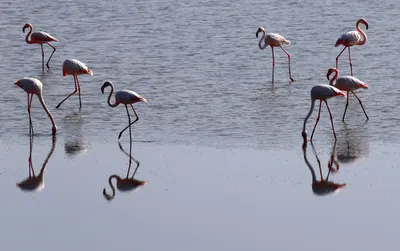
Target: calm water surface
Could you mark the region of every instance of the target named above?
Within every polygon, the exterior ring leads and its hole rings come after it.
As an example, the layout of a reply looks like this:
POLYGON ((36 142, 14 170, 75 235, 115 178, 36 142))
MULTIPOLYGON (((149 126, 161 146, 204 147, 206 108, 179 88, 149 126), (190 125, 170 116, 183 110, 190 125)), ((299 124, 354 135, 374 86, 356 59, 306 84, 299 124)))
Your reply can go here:
MULTIPOLYGON (((0 42, 2 89, 0 108, 1 187, 3 203, 1 243, 9 250, 28 248, 35 250, 57 247, 62 250, 101 250, 131 248, 146 250, 221 250, 266 249, 289 250, 294 248, 317 250, 322 246, 327 249, 394 250, 398 245, 394 238, 399 234, 396 217, 399 207, 395 201, 400 187, 395 163, 399 160, 400 131, 395 128, 399 123, 397 70, 400 8, 396 1, 269 1, 265 2, 247 1, 84 1, 1 1, 0 42), (335 66, 335 58, 341 49, 333 46, 341 32, 355 29, 355 21, 363 16, 369 22, 368 41, 364 46, 352 48, 353 74, 371 86, 358 92, 371 119, 367 122, 357 101, 351 96, 346 123, 341 122, 345 98, 330 99, 339 141, 333 144, 329 118, 324 107, 313 150, 309 143, 305 153, 301 146, 302 123, 310 104, 309 90, 316 84, 327 84, 326 69, 335 66), (118 147, 117 134, 128 123, 124 107, 111 108, 106 104, 107 96, 99 91, 105 80, 115 83, 116 90, 131 89, 147 98, 149 102, 135 105, 141 120, 133 126, 134 154, 140 163, 136 177, 150 182, 135 192, 118 192, 110 203, 101 195, 104 187, 109 191, 108 179, 111 174, 126 175, 128 158, 118 147), (21 77, 36 77, 44 83, 44 97, 60 128, 52 153, 51 126, 37 99, 33 100, 33 122, 36 134, 32 150, 35 174, 39 173, 46 157, 50 156, 45 168, 45 189, 40 193, 23 193, 15 184, 28 177, 29 138, 26 93, 12 85, 21 77), (289 83, 286 54, 276 49, 275 86, 271 84, 272 57, 270 49, 259 51, 255 34, 259 26, 284 36, 293 43, 285 47, 292 56, 292 72, 295 82, 289 83), (50 63, 51 69, 42 73, 40 46, 26 44, 22 27, 27 22, 33 23, 34 30, 43 30, 58 38, 57 49, 50 63), (62 62, 68 58, 75 58, 87 64, 95 76, 80 75, 83 109, 79 111, 78 96, 73 96, 58 109, 54 107, 74 89, 73 77, 62 77, 62 62), (348 186, 333 196, 316 196, 312 189, 312 169, 319 176, 318 163, 313 152, 318 156, 324 177, 329 172, 327 167, 332 151, 341 168, 330 174, 328 180, 348 186)), ((350 74, 347 56, 344 52, 339 65, 341 76, 350 74)), ((123 147, 128 150, 128 134, 124 134, 123 147)), ((307 127, 311 133, 315 112, 307 127)), ((52 50, 45 46, 45 58, 52 50)))

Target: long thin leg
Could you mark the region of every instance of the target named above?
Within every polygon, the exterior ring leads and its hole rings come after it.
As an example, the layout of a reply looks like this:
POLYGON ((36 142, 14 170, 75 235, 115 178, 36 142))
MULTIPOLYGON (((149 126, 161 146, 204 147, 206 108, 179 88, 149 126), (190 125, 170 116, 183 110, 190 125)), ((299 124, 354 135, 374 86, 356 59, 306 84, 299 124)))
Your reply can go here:
POLYGON ((29 122, 29 135, 32 136, 33 136, 34 132, 33 131, 33 125, 31 117, 31 106, 32 102, 33 94, 28 94, 28 106, 29 122))
POLYGON ((44 71, 44 55, 43 44, 39 44, 41 45, 42 55, 42 71, 44 71))
POLYGON ((28 160, 29 164, 29 177, 33 176, 33 177, 35 176, 32 162, 32 158, 33 142, 33 136, 30 136, 30 152, 28 160))
MULTIPOLYGON (((129 169, 130 169, 132 161, 132 140, 131 125, 131 120, 128 109, 127 105, 125 104, 126 109, 128 117, 129 130, 130 140, 130 148, 129 169)), ((129 175, 129 170, 128 173, 127 175, 129 175)))
POLYGON ((314 126, 310 140, 311 142, 318 122, 320 118, 321 107, 322 105, 322 100, 320 100, 319 110, 318 115, 316 119, 316 122, 314 126))
POLYGON ((343 49, 336 58, 336 69, 338 69, 338 61, 340 56, 347 47, 344 47, 343 49))
POLYGON ((135 114, 136 118, 133 122, 132 122, 120 132, 120 133, 118 138, 119 140, 123 132, 133 124, 139 120, 139 118, 132 104, 131 105, 131 106, 135 114))
POLYGON ((349 59, 350 68, 351 72, 351 76, 353 76, 352 65, 352 63, 350 51, 350 47, 348 47, 349 59))
POLYGON ((333 118, 328 104, 326 100, 324 100, 326 104, 330 117, 332 128, 335 139, 335 143, 336 141, 336 135, 334 127, 333 118))
POLYGON ((56 48, 49 43, 47 43, 49 46, 53 48, 53 51, 48 60, 46 64, 47 68, 50 69, 49 65, 50 59, 51 59, 53 55, 56 50, 56 48))
POLYGON ((319 158, 317 154, 317 152, 313 143, 311 141, 312 148, 314 155, 315 156, 318 163, 320 175, 320 179, 323 180, 323 176, 321 167, 321 163, 319 158))
POLYGON ((289 72, 289 76, 291 81, 293 82, 294 81, 291 75, 290 59, 290 54, 281 46, 279 47, 287 54, 288 58, 289 72))
POLYGON ((369 119, 369 118, 363 106, 361 101, 356 94, 352 91, 353 95, 356 97, 360 104, 365 115, 367 119, 368 121, 369 119))
POLYGON ((342 119, 342 121, 344 121, 346 112, 348 107, 349 99, 349 91, 347 91, 347 95, 346 104, 344 112, 342 119))
POLYGON ((274 53, 274 49, 271 45, 272 53, 272 67, 273 65, 272 72, 272 84, 274 84, 274 70, 275 64, 274 53))
POLYGON ((74 79, 76 79, 77 88, 79 96, 79 100, 80 108, 82 107, 81 103, 81 99, 80 86, 78 79, 78 77, 76 76, 74 76, 74 79))
POLYGON ((77 92, 77 84, 75 80, 75 76, 74 78, 75 90, 64 99, 55 107, 58 108, 59 108, 61 104, 71 96, 77 92))

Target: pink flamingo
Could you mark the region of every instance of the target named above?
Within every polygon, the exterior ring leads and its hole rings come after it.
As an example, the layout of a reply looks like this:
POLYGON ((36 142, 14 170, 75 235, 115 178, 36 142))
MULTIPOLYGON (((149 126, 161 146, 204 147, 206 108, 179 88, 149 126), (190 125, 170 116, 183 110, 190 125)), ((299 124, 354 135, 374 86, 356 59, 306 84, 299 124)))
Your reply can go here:
POLYGON ((47 114, 51 121, 52 125, 52 134, 55 135, 57 131, 57 128, 54 119, 52 115, 48 109, 44 101, 42 93, 43 85, 40 80, 33 78, 28 78, 24 78, 19 80, 15 82, 15 86, 16 85, 24 90, 28 95, 28 110, 30 126, 30 134, 33 135, 33 127, 31 117, 31 106, 32 102, 33 94, 36 94, 43 108, 47 114))
POLYGON ((306 124, 313 111, 315 103, 316 100, 320 100, 318 116, 317 116, 315 125, 314 126, 310 140, 311 142, 318 122, 320 118, 320 116, 322 101, 324 101, 327 107, 330 117, 333 133, 336 141, 336 134, 334 128, 333 120, 332 116, 327 100, 328 99, 335 96, 346 96, 346 94, 337 88, 333 86, 322 84, 318 85, 315 85, 311 90, 311 105, 310 110, 305 119, 304 120, 302 135, 302 136, 304 140, 304 144, 307 143, 307 139, 306 124))
POLYGON ((336 58, 336 67, 338 70, 338 61, 340 56, 346 48, 348 48, 349 56, 349 61, 351 73, 351 76, 353 76, 352 65, 351 57, 350 52, 350 47, 354 45, 364 45, 367 41, 367 35, 359 27, 360 23, 364 24, 367 30, 368 30, 368 24, 366 20, 364 19, 359 19, 356 24, 356 31, 349 31, 341 35, 336 42, 335 47, 340 46, 338 45, 343 45, 344 47, 343 49, 336 58), (361 37, 362 35, 363 39, 361 41, 361 37))
POLYGON ((82 107, 81 103, 81 99, 80 86, 78 79, 78 75, 84 74, 88 74, 93 76, 93 72, 83 63, 75 59, 68 59, 64 61, 63 66, 63 76, 72 75, 73 75, 74 78, 75 90, 59 103, 55 108, 59 108, 61 104, 71 96, 77 92, 78 92, 79 96, 79 100, 80 108, 82 107))
POLYGON ((345 109, 343 116, 342 121, 344 121, 346 112, 348 107, 349 96, 349 92, 350 92, 356 97, 359 102, 366 117, 368 121, 370 119, 369 118, 362 104, 362 102, 354 92, 356 90, 360 88, 368 89, 368 85, 360 80, 352 76, 342 76, 338 78, 339 73, 337 68, 329 68, 328 72, 327 73, 327 78, 329 81, 330 74, 335 73, 334 77, 330 80, 330 86, 334 86, 340 90, 345 91, 347 91, 347 99, 345 109), (336 79, 336 84, 334 85, 333 83, 336 79))
POLYGON ((272 66, 273 66, 272 75, 272 83, 274 83, 274 69, 275 65, 274 54, 274 47, 279 47, 286 53, 288 57, 289 71, 289 75, 290 79, 292 82, 294 81, 291 75, 290 62, 290 54, 281 46, 284 44, 290 44, 290 41, 285 39, 284 37, 278 34, 274 33, 266 33, 265 29, 263 27, 259 27, 256 33, 256 37, 258 38, 258 34, 262 31, 263 35, 260 39, 258 45, 261 50, 264 50, 268 45, 271 47, 272 51, 272 57, 273 61, 272 66), (262 45, 262 41, 264 41, 264 45, 262 45))
POLYGON ((125 105, 129 121, 129 122, 128 126, 123 129, 119 134, 118 138, 119 140, 121 136, 124 131, 128 128, 129 128, 130 134, 130 141, 132 145, 131 129, 131 125, 135 123, 135 122, 139 120, 139 118, 133 106, 134 103, 139 102, 147 102, 149 101, 135 92, 130 90, 124 90, 116 92, 115 97, 115 102, 111 104, 111 97, 113 93, 114 89, 113 83, 106 81, 101 88, 101 91, 104 95, 104 90, 105 88, 110 86, 111 87, 111 91, 108 98, 107 102, 110 107, 115 107, 119 105, 119 104, 123 104, 125 105), (136 117, 136 119, 132 122, 129 114, 127 105, 130 105, 136 117))
POLYGON ((30 28, 30 30, 26 36, 25 41, 29 44, 39 44, 41 45, 42 55, 42 70, 44 70, 44 55, 43 44, 47 44, 54 49, 53 50, 53 51, 46 64, 46 65, 49 70, 49 63, 52 56, 56 50, 57 49, 48 42, 50 42, 54 41, 58 42, 58 40, 54 37, 47 33, 42 31, 32 33, 33 27, 30 23, 26 23, 22 29, 25 34, 25 28, 30 28), (29 38, 30 35, 30 40, 29 38))

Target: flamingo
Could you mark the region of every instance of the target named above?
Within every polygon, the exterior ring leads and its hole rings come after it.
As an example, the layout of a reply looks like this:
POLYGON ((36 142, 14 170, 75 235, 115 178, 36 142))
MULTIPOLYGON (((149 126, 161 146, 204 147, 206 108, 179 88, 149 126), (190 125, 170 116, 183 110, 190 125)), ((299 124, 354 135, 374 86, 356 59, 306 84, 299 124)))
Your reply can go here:
POLYGON ((42 31, 32 33, 33 29, 33 27, 30 23, 26 23, 23 28, 22 30, 25 34, 25 28, 30 28, 30 30, 26 36, 25 41, 29 44, 39 44, 41 45, 42 55, 42 69, 44 72, 44 55, 43 44, 47 44, 54 49, 46 64, 47 68, 50 69, 49 64, 51 58, 56 50, 56 48, 49 43, 53 41, 59 42, 58 41, 55 37, 54 37, 47 33, 42 31), (30 40, 29 38, 30 35, 30 40))
POLYGON ((78 75, 84 74, 88 74, 92 76, 93 76, 93 72, 83 63, 75 59, 68 59, 64 61, 63 66, 63 76, 72 75, 73 75, 74 78, 75 90, 59 103, 55 108, 59 108, 62 103, 78 91, 80 108, 82 107, 81 103, 81 99, 80 86, 78 79, 78 75))
POLYGON ((130 90, 124 90, 116 92, 115 97, 115 102, 111 104, 111 97, 113 93, 114 89, 114 87, 112 83, 107 81, 102 85, 101 90, 101 91, 104 95, 104 90, 105 88, 110 86, 111 87, 111 91, 108 98, 107 102, 110 107, 115 107, 119 105, 119 104, 123 104, 125 105, 129 121, 129 122, 128 126, 123 129, 119 134, 118 138, 119 140, 121 136, 124 131, 128 128, 129 128, 130 136, 130 142, 132 145, 131 129, 131 125, 135 123, 135 122, 139 120, 139 118, 133 106, 134 103, 139 102, 147 102, 149 101, 135 92, 130 90), (130 105, 136 117, 136 118, 132 123, 128 110, 128 105, 130 105))
POLYGON ((330 80, 330 86, 334 86, 340 90, 345 91, 347 91, 347 97, 345 109, 343 116, 342 121, 344 121, 346 112, 347 110, 349 98, 349 92, 351 92, 357 99, 358 100, 367 119, 368 120, 370 119, 369 118, 362 104, 362 102, 354 92, 356 90, 360 88, 368 89, 368 85, 355 77, 351 76, 344 76, 338 77, 339 74, 338 69, 334 68, 329 68, 327 74, 327 78, 329 81, 330 74, 335 73, 334 77, 330 80), (336 79, 336 84, 334 85, 333 83, 336 79))
MULTIPOLYGON (((307 144, 303 144, 303 156, 306 163, 311 173, 312 177, 312 189, 315 195, 327 195, 337 191, 342 188, 346 187, 347 183, 341 184, 330 181, 328 181, 330 173, 334 171, 334 169, 332 169, 332 159, 334 159, 335 152, 336 140, 331 154, 331 159, 328 164, 328 168, 329 170, 327 175, 326 178, 323 178, 321 167, 321 163, 316 153, 313 143, 311 143, 315 157, 316 157, 318 163, 320 175, 320 179, 318 182, 316 175, 316 174, 312 166, 308 160, 306 151, 307 147, 307 144)), ((336 167, 338 171, 339 168, 339 164, 335 161, 336 167)))
POLYGON ((40 171, 39 175, 36 176, 34 172, 32 161, 32 159, 33 137, 30 137, 30 153, 28 161, 29 163, 29 177, 19 183, 16 184, 21 190, 26 191, 39 191, 43 189, 44 187, 44 182, 43 177, 45 169, 50 158, 54 151, 56 143, 56 139, 55 135, 53 135, 52 140, 52 145, 51 149, 44 162, 40 171))
POLYGON ((148 183, 146 182, 148 181, 143 181, 135 179, 134 178, 135 175, 139 167, 139 161, 138 161, 132 157, 132 155, 127 153, 122 147, 120 142, 119 141, 119 146, 122 152, 123 151, 129 158, 129 163, 128 170, 126 176, 126 178, 122 178, 119 176, 115 174, 110 176, 109 179, 109 184, 112 190, 112 195, 107 194, 106 190, 104 187, 103 192, 104 197, 108 200, 112 200, 115 196, 115 189, 113 183, 112 185, 112 180, 116 178, 117 184, 117 189, 120 191, 131 191, 148 183), (129 178, 129 176, 132 160, 136 162, 136 167, 134 172, 131 178, 129 178))
POLYGON ((273 65, 272 74, 272 83, 274 83, 274 69, 275 65, 274 52, 274 47, 279 47, 286 53, 288 57, 289 71, 289 75, 290 79, 292 82, 294 81, 291 75, 290 62, 290 54, 281 46, 284 44, 290 44, 290 41, 285 39, 284 37, 278 34, 274 33, 266 33, 265 29, 263 27, 259 27, 256 33, 256 37, 258 38, 258 34, 262 31, 263 35, 260 39, 258 45, 261 50, 264 50, 268 45, 271 47, 272 51, 272 60, 273 58, 272 67, 273 65), (264 41, 264 45, 262 45, 263 40, 264 41))
POLYGON ((57 131, 57 127, 53 117, 46 105, 44 101, 42 93, 43 85, 41 81, 35 78, 29 78, 25 77, 25 78, 19 80, 15 82, 15 86, 16 85, 24 90, 28 95, 28 109, 30 128, 30 135, 33 135, 33 128, 31 116, 31 107, 33 95, 36 94, 43 108, 47 114, 51 121, 52 125, 52 134, 55 135, 57 131))
POLYGON ((364 45, 367 41, 367 36, 365 32, 360 29, 359 25, 362 23, 364 24, 367 30, 368 30, 368 24, 366 20, 362 18, 363 19, 359 19, 356 23, 356 29, 358 30, 349 31, 345 33, 341 34, 341 35, 337 40, 335 46, 336 47, 340 46, 338 45, 343 45, 344 47, 343 49, 336 58, 336 67, 338 70, 338 61, 340 56, 347 47, 348 49, 349 57, 349 61, 351 73, 351 76, 353 76, 352 65, 351 57, 350 52, 350 47, 354 45, 364 45), (362 41, 361 37, 363 37, 362 41))
POLYGON ((327 107, 330 117, 333 133, 336 141, 336 134, 334 128, 333 120, 332 116, 327 100, 328 99, 335 96, 346 96, 346 94, 337 88, 333 86, 322 84, 319 85, 315 85, 311 90, 311 106, 309 112, 305 118, 304 121, 303 127, 302 136, 304 140, 304 143, 307 143, 307 139, 306 124, 313 111, 315 103, 316 100, 320 100, 319 109, 318 115, 316 119, 316 122, 313 129, 310 141, 312 141, 315 129, 320 118, 320 116, 322 101, 324 101, 327 107))

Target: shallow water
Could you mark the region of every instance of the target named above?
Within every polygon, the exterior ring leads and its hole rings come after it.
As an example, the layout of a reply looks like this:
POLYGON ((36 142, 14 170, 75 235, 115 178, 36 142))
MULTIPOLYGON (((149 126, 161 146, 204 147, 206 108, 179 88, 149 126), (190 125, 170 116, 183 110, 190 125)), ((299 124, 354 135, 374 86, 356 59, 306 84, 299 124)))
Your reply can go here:
MULTIPOLYGON (((3 31, 0 41, 2 88, 0 99, 0 182, 3 205, 1 240, 6 249, 25 248, 36 250, 56 247, 60 249, 99 250, 134 248, 145 250, 189 250, 290 249, 339 249, 387 250, 398 246, 394 239, 397 234, 395 197, 399 182, 395 164, 398 160, 400 131, 395 129, 398 123, 397 51, 399 9, 395 1, 375 2, 306 1, 300 2, 180 1, 83 1, 2 1, 0 25, 3 31), (351 97, 345 123, 341 121, 345 98, 329 99, 338 138, 334 146, 327 110, 324 106, 313 144, 325 178, 333 147, 340 170, 329 174, 329 181, 348 185, 339 192, 319 197, 312 188, 312 169, 319 180, 319 167, 310 143, 303 157, 301 129, 310 104, 309 90, 316 84, 327 84, 326 71, 335 65, 335 58, 341 49, 333 46, 341 32, 355 29, 355 21, 363 16, 369 22, 368 41, 364 46, 352 48, 353 70, 355 76, 369 84, 370 89, 357 91, 370 118, 367 122, 357 101, 351 97), (111 174, 126 175, 129 158, 118 148, 118 132, 128 124, 124 107, 111 108, 106 103, 108 95, 100 93, 103 81, 112 81, 117 89, 132 89, 147 98, 149 103, 135 104, 140 119, 133 127, 133 154, 140 163, 135 178, 149 182, 136 191, 116 192, 114 200, 108 201, 101 195, 104 187, 110 192, 108 181, 111 174), (35 136, 32 151, 32 162, 37 175, 46 158, 50 156, 45 168, 45 188, 39 193, 23 192, 15 185, 28 177, 29 136, 26 94, 12 83, 25 76, 38 78, 44 83, 44 99, 55 118, 59 129, 52 154, 50 122, 35 96, 32 111, 35 136), (292 72, 295 82, 290 84, 287 71, 287 58, 283 52, 276 50, 275 86, 271 84, 271 50, 259 51, 255 34, 259 25, 292 41, 286 48, 291 55, 292 72), (34 30, 43 30, 58 38, 57 49, 50 63, 51 69, 42 72, 40 46, 26 44, 22 27, 27 22, 33 23, 34 30), (54 107, 74 89, 72 76, 62 77, 62 62, 68 58, 75 58, 87 64, 95 76, 80 75, 83 109, 79 110, 78 95, 73 96, 58 109, 54 107)), ((339 62, 340 75, 348 75, 350 71, 346 52, 339 62)), ((306 128, 310 133, 317 113, 316 109, 306 128)), ((127 131, 122 139, 123 148, 128 151, 127 131)), ((46 60, 52 51, 45 46, 46 60)))

